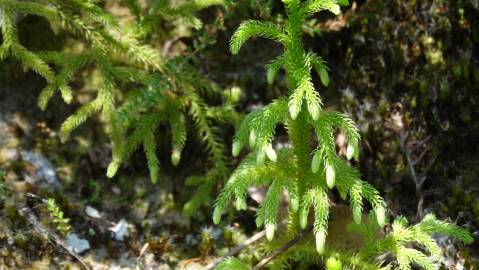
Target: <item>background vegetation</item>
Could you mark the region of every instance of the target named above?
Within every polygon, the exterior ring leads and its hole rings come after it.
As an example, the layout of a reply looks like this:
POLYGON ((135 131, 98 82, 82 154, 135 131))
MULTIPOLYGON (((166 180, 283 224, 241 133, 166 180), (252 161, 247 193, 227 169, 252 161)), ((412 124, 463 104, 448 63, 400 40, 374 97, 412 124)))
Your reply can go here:
MULTIPOLYGON (((262 188, 249 190, 248 208, 244 211, 227 210, 220 226, 212 225, 213 203, 232 171, 244 157, 234 158, 230 155, 233 135, 246 114, 288 93, 286 77, 281 71, 272 85, 268 83, 264 65, 282 53, 281 46, 261 38, 254 39, 244 45, 239 56, 229 52, 230 38, 243 20, 254 19, 282 23, 286 20, 284 3, 271 0, 223 1, 34 1, 34 2, 62 11, 65 17, 44 12, 20 12, 13 16, 18 35, 9 52, 1 51, 0 83, 0 266, 12 268, 82 267, 82 262, 99 269, 124 268, 199 269, 256 233, 254 206, 266 195, 262 188), (65 252, 66 236, 73 235, 88 242, 89 248, 78 259, 65 252), (81 115, 97 98, 103 98, 111 104, 81 115)), ((362 138, 358 166, 364 179, 379 190, 384 199, 391 217, 404 216, 415 225, 429 212, 464 227, 476 236, 479 223, 478 147, 479 139, 479 4, 478 0, 438 1, 367 0, 350 2, 339 16, 323 12, 308 18, 303 28, 305 49, 322 56, 329 66, 329 85, 323 87, 319 74, 311 75, 324 101, 323 109, 344 112, 357 123, 362 138)), ((479 264, 478 242, 465 246, 446 237, 436 237, 442 254, 441 267, 456 269, 477 269, 479 264)), ((238 256, 244 261, 254 264, 263 258, 262 246, 251 245, 238 256)), ((342 228, 354 218, 339 206, 334 215, 342 228)), ((278 128, 274 143, 277 148, 288 144, 287 131, 278 128)), ((0 0, 0 24, 7 25, 6 6, 17 1, 0 0)), ((358 244, 342 238, 343 230, 328 235, 348 248, 358 244)), ((346 154, 344 134, 336 133, 335 139, 338 152, 346 154)), ((10 37, 4 29, 1 41, 4 46, 10 37)), ((333 193, 331 201, 340 202, 340 194, 333 193)), ((321 269, 323 262, 318 262, 314 269, 321 269)))

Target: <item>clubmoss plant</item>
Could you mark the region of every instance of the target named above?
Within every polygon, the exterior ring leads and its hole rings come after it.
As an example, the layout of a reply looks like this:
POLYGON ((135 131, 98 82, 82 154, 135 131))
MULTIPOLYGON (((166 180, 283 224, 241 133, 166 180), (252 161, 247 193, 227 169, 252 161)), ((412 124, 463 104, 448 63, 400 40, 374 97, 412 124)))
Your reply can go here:
POLYGON ((57 204, 55 200, 56 199, 50 198, 46 200, 45 201, 45 206, 48 213, 51 218, 50 222, 52 227, 56 229, 62 236, 67 236, 71 229, 71 227, 69 223, 69 219, 64 217, 64 213, 57 204))
MULTIPOLYGON (((266 231, 266 238, 272 242, 279 225, 278 213, 285 191, 289 200, 287 229, 273 246, 277 247, 291 239, 301 230, 308 226, 310 207, 314 210, 313 226, 316 256, 312 255, 310 245, 298 245, 286 254, 290 255, 298 250, 302 251, 294 256, 286 256, 271 265, 273 269, 284 269, 287 261, 311 262, 320 255, 331 255, 331 250, 326 246, 330 211, 330 200, 328 195, 332 189, 336 189, 344 200, 349 199, 354 223, 360 226, 365 207, 364 202, 368 202, 373 211, 370 217, 376 229, 384 226, 387 222, 385 203, 375 188, 361 179, 359 171, 350 165, 347 160, 358 160, 360 135, 353 121, 346 115, 336 112, 322 111, 322 99, 314 86, 311 74, 313 70, 317 72, 324 86, 328 86, 330 80, 326 63, 319 55, 305 50, 302 39, 302 27, 304 20, 318 11, 328 11, 339 15, 341 5, 347 5, 348 1, 334 0, 283 0, 286 9, 287 19, 282 25, 267 22, 250 20, 242 23, 231 39, 230 47, 233 54, 237 54, 244 43, 252 37, 262 37, 279 42, 283 47, 283 53, 266 66, 268 83, 272 83, 280 70, 285 70, 289 93, 287 97, 281 97, 246 116, 234 139, 232 150, 234 156, 238 156, 245 145, 249 145, 252 150, 234 171, 225 187, 216 200, 213 221, 218 224, 230 201, 234 200, 237 210, 246 210, 247 188, 252 185, 265 185, 269 186, 265 199, 260 205, 256 218, 256 227, 264 227, 266 231), (285 125, 291 144, 291 148, 274 149, 273 144, 275 132, 278 125, 285 125), (348 143, 346 157, 341 157, 336 153, 334 133, 339 128, 347 135, 348 143)), ((410 269, 410 264, 416 264, 430 270, 426 257, 416 250, 406 248, 406 243, 416 241, 430 248, 429 252, 436 252, 431 237, 432 232, 440 232, 453 235, 466 242, 471 240, 465 231, 452 225, 441 223, 427 216, 421 225, 410 230, 418 233, 406 236, 400 233, 408 230, 398 225, 394 227, 394 232, 379 242, 382 246, 376 248, 374 253, 389 252, 396 256, 401 269, 410 269)), ((338 259, 356 267, 377 269, 378 263, 358 253, 343 251, 338 259)), ((236 259, 232 259, 220 265, 218 269, 248 269, 236 259)), ((330 268, 335 269, 331 258, 328 264, 330 268)), ((365 250, 371 249, 366 245, 365 250)))
POLYGON ((320 264, 325 266, 327 270, 346 269, 396 269, 400 270, 420 269, 437 269, 439 259, 441 255, 441 249, 433 237, 435 235, 441 235, 455 238, 465 243, 470 243, 474 240, 467 231, 453 224, 438 220, 433 214, 428 214, 418 223, 411 226, 404 217, 398 217, 392 222, 389 233, 385 233, 377 223, 375 213, 371 212, 367 218, 360 224, 352 223, 348 225, 347 231, 362 239, 363 246, 348 249, 340 248, 333 245, 327 246, 323 255, 319 256, 309 242, 305 241, 291 248, 277 257, 268 266, 272 269, 288 269, 292 262, 296 262, 305 267, 320 264))
POLYGON ((360 223, 364 199, 370 202, 377 214, 379 224, 385 225, 385 213, 383 200, 372 186, 361 180, 358 171, 349 165, 347 161, 338 156, 335 150, 334 131, 338 128, 343 129, 349 138, 347 159, 358 158, 359 154, 358 144, 360 138, 359 133, 352 120, 344 114, 322 111, 319 93, 314 87, 311 74, 313 67, 318 73, 324 86, 329 84, 328 70, 322 57, 304 50, 301 28, 304 19, 318 11, 328 10, 336 14, 340 13, 339 4, 335 1, 284 1, 287 11, 288 19, 285 25, 277 25, 268 22, 248 21, 242 23, 231 40, 231 50, 235 55, 244 43, 253 36, 262 36, 279 42, 283 45, 284 53, 267 65, 268 82, 273 82, 276 75, 281 69, 285 69, 289 88, 289 97, 279 98, 266 106, 248 115, 238 130, 233 143, 233 155, 237 156, 248 142, 253 151, 234 172, 224 190, 217 199, 214 215, 214 220, 217 224, 230 199, 234 197, 238 209, 246 209, 246 189, 251 184, 269 184, 270 188, 264 201, 261 205, 256 221, 258 226, 265 226, 269 241, 273 238, 278 224, 277 213, 283 190, 288 192, 290 204, 290 228, 294 231, 307 226, 309 209, 313 206, 315 214, 314 229, 316 237, 318 253, 322 253, 326 237, 329 212, 328 190, 336 188, 345 199, 349 195, 356 222, 360 223), (277 124, 285 124, 293 147, 277 152, 273 147, 273 138, 277 124), (319 142, 313 145, 313 132, 319 142))
MULTIPOLYGON (((192 66, 193 55, 171 58, 160 54, 160 50, 144 44, 142 39, 152 35, 154 29, 158 29, 162 21, 166 21, 197 28, 201 27, 201 22, 195 15, 197 11, 210 6, 223 4, 224 0, 200 0, 179 2, 166 0, 154 1, 145 6, 135 1, 122 1, 137 19, 126 25, 93 0, 36 0, 27 1, 11 0, 0 0, 0 23, 3 41, 0 47, 0 61, 9 56, 18 59, 26 68, 31 69, 45 79, 46 85, 39 97, 39 107, 44 110, 53 96, 58 92, 66 103, 71 103, 75 95, 69 83, 81 71, 95 69, 91 74, 98 75, 99 83, 96 97, 84 104, 64 121, 60 129, 60 138, 65 142, 75 129, 94 116, 100 114, 112 147, 112 160, 107 170, 107 177, 113 177, 133 152, 143 146, 151 179, 157 183, 160 167, 157 152, 157 140, 161 126, 166 126, 167 135, 172 137, 171 162, 175 165, 179 164, 186 139, 188 121, 192 122, 209 155, 212 167, 203 177, 197 177, 189 182, 200 187, 185 208, 191 214, 198 206, 208 203, 212 189, 228 174, 224 147, 218 136, 218 130, 212 123, 229 123, 237 121, 233 106, 237 100, 216 85, 192 66), (61 51, 35 52, 29 50, 20 42, 17 24, 21 16, 35 15, 46 19, 54 30, 72 34, 84 48, 61 51), (208 106, 206 98, 213 99, 218 106, 208 106), (125 95, 134 86, 134 92, 125 95)), ((89 76, 85 76, 85 82, 95 80, 89 76)), ((164 46, 159 44, 151 42, 156 46, 164 46)))

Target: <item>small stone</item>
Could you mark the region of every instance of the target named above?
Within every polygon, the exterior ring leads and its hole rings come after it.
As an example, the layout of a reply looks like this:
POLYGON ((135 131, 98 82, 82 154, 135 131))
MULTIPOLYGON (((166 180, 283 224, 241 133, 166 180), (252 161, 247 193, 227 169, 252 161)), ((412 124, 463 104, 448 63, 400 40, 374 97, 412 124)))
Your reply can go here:
POLYGON ((113 193, 117 194, 115 195, 120 195, 121 193, 121 189, 117 186, 113 186, 111 189, 113 193))
POLYGON ((17 149, 11 148, 6 148, 1 150, 0 151, 0 164, 9 161, 13 161, 18 159, 19 155, 17 149))
POLYGON ((98 210, 90 206, 86 206, 85 211, 85 212, 88 216, 92 218, 99 219, 101 218, 101 216, 98 210))
POLYGON ((80 254, 90 249, 90 245, 88 241, 84 239, 79 238, 76 234, 71 234, 67 236, 66 241, 66 246, 69 251, 72 252, 80 254))
POLYGON ((43 187, 52 188, 59 188, 60 184, 57 178, 56 173, 55 167, 50 163, 50 161, 43 156, 39 154, 29 151, 21 151, 20 154, 23 160, 34 168, 34 174, 30 176, 32 184, 43 187))
POLYGON ((195 262, 190 262, 192 263, 185 264, 185 266, 181 269, 190 270, 200 270, 204 269, 204 266, 199 263, 195 262))
POLYGON ((125 219, 121 219, 117 224, 109 229, 111 231, 114 233, 114 239, 118 241, 123 241, 124 239, 124 237, 128 237, 129 234, 128 229, 129 224, 127 223, 125 219))

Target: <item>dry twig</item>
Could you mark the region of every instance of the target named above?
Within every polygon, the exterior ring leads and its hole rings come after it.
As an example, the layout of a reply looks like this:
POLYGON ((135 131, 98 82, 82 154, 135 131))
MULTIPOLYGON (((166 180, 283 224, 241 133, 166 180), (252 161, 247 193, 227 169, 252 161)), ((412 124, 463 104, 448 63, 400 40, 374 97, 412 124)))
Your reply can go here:
POLYGON ((277 249, 272 252, 253 267, 252 270, 258 270, 260 269, 267 264, 273 259, 279 255, 284 252, 297 243, 307 234, 313 230, 313 226, 311 226, 305 230, 302 231, 296 235, 296 237, 289 241, 281 247, 277 249))
POLYGON ((82 266, 85 270, 91 270, 88 266, 80 256, 73 251, 69 250, 60 237, 53 232, 50 231, 41 224, 38 220, 34 213, 33 213, 29 207, 24 207, 21 209, 19 209, 19 213, 26 218, 29 224, 33 227, 34 231, 46 239, 54 245, 59 246, 63 249, 78 261, 82 266))
POLYGON ((242 250, 248 246, 260 240, 265 237, 266 232, 264 230, 254 235, 248 239, 243 243, 237 246, 230 251, 225 255, 220 258, 217 259, 213 262, 206 266, 204 270, 210 270, 212 269, 229 257, 233 256, 237 254, 242 250))

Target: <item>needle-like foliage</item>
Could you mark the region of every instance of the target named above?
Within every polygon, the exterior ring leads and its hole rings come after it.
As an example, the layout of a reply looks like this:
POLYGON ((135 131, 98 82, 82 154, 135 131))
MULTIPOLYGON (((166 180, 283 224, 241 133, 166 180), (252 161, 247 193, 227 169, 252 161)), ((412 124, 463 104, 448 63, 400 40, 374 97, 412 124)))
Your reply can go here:
MULTIPOLYGON (((330 80, 326 63, 320 56, 304 50, 301 27, 305 19, 316 12, 327 11, 340 14, 340 5, 348 4, 348 1, 326 0, 283 0, 286 9, 287 19, 283 24, 278 25, 270 22, 246 21, 241 24, 231 39, 230 47, 232 54, 237 54, 244 43, 252 37, 262 37, 279 42, 283 47, 283 53, 266 65, 268 82, 272 84, 280 70, 285 70, 289 95, 278 99, 246 116, 235 136, 232 149, 234 156, 238 156, 243 148, 248 145, 252 152, 247 156, 235 170, 221 193, 216 200, 213 221, 218 224, 230 201, 234 200, 237 210, 246 210, 246 196, 248 187, 252 185, 270 186, 259 208, 256 219, 257 227, 265 227, 267 239, 272 243, 266 252, 279 247, 311 222, 309 211, 313 211, 312 220, 316 249, 315 254, 310 254, 310 245, 291 248, 279 263, 271 263, 272 269, 285 269, 289 261, 310 262, 323 255, 328 256, 332 251, 327 245, 328 223, 330 216, 330 203, 329 194, 331 189, 336 189, 344 200, 349 199, 354 222, 361 225, 366 201, 373 210, 370 223, 381 229, 387 222, 385 204, 375 187, 362 180, 358 170, 350 166, 347 160, 359 159, 359 146, 360 136, 355 124, 349 117, 341 113, 323 111, 319 91, 314 87, 311 73, 314 69, 318 74, 324 87, 328 87, 330 80), (272 241, 279 226, 278 213, 285 191, 289 200, 288 217, 289 223, 287 233, 272 241), (274 145, 275 131, 280 124, 286 127, 292 147, 276 151, 274 145), (346 158, 340 157, 336 151, 335 138, 334 134, 339 129, 346 135, 348 140, 346 158)), ((398 233, 398 224, 395 231, 381 242, 386 249, 377 248, 375 254, 391 251, 396 255, 401 269, 410 269, 405 266, 415 263, 428 269, 428 258, 415 249, 407 249, 403 242, 414 240, 398 233), (396 238, 399 245, 387 245, 396 238)), ((421 237, 417 241, 425 245, 429 252, 438 253, 431 237, 431 231, 450 233, 462 240, 469 239, 459 233, 461 229, 448 225, 443 225, 451 230, 447 231, 432 224, 446 224, 434 221, 429 216, 422 224, 431 224, 427 234, 419 224, 412 237, 421 237)), ((373 260, 364 260, 359 254, 342 252, 344 261, 353 268, 378 269, 378 263, 373 260)), ((230 266, 239 269, 246 268, 233 258, 218 268, 230 266)))
POLYGON ((151 139, 155 137, 160 126, 166 126, 171 132, 171 161, 173 165, 178 165, 181 159, 181 154, 186 142, 187 132, 187 121, 192 123, 197 135, 203 143, 212 165, 205 175, 189 178, 186 184, 198 186, 196 193, 185 206, 185 213, 192 214, 200 205, 207 205, 213 189, 228 173, 224 146, 219 137, 218 131, 213 122, 224 121, 232 123, 237 122, 238 116, 233 109, 236 98, 226 98, 231 93, 227 90, 224 95, 217 86, 198 72, 182 58, 178 58, 169 61, 163 66, 164 73, 153 75, 146 86, 135 91, 127 98, 118 110, 118 117, 121 124, 121 130, 125 131, 122 155, 114 156, 108 168, 108 175, 113 176, 117 171, 120 165, 142 144, 147 158, 151 177, 153 182, 157 182, 159 165, 155 152, 155 140, 151 139), (209 96, 224 97, 226 103, 221 106, 208 106, 203 98, 202 93, 209 96))
MULTIPOLYGON (((380 233, 380 229, 375 223, 370 221, 359 224, 350 224, 348 229, 358 232, 364 239, 365 245, 358 251, 358 255, 365 261, 369 260, 383 254, 390 254, 395 258, 391 263, 395 265, 395 269, 402 270, 408 270, 418 266, 422 269, 437 269, 436 263, 441 254, 441 250, 437 243, 432 236, 438 234, 455 238, 467 244, 472 243, 473 239, 467 231, 453 224, 438 220, 433 214, 427 214, 420 222, 414 225, 410 225, 407 219, 403 217, 396 218, 392 224, 390 233, 386 234, 380 233)), ((373 220, 375 213, 369 215, 369 220, 373 220)))
MULTIPOLYGON (((218 223, 221 215, 225 209, 232 194, 236 194, 236 204, 245 207, 245 189, 252 184, 257 184, 257 169, 262 168, 270 171, 265 178, 272 178, 266 183, 271 183, 269 190, 257 216, 257 226, 265 226, 269 241, 273 238, 278 222, 276 217, 283 190, 288 192, 290 200, 291 222, 301 228, 306 228, 310 208, 314 209, 314 227, 318 252, 323 253, 326 238, 329 213, 328 190, 335 187, 345 196, 349 195, 353 209, 361 216, 363 200, 367 200, 377 212, 384 212, 384 202, 375 190, 368 184, 360 179, 360 175, 337 155, 335 148, 334 133, 339 128, 347 134, 349 142, 348 159, 358 156, 359 133, 352 120, 340 113, 321 111, 322 102, 318 92, 313 85, 311 73, 313 68, 318 72, 322 82, 326 87, 329 83, 328 70, 323 59, 315 54, 306 52, 303 47, 301 29, 303 20, 316 11, 327 10, 338 13, 340 3, 333 1, 284 1, 288 17, 286 25, 277 25, 269 22, 247 21, 242 23, 231 39, 231 50, 234 54, 238 53, 242 45, 251 37, 258 36, 275 40, 283 45, 284 53, 267 65, 268 82, 272 83, 277 73, 283 68, 286 72, 290 93, 289 98, 281 98, 252 113, 244 120, 235 137, 233 147, 233 155, 238 155, 243 146, 248 144, 254 152, 236 170, 217 201, 213 220, 218 223), (287 127, 292 144, 292 150, 277 153, 272 146, 276 127, 281 124, 287 127), (313 130, 319 143, 313 149, 311 145, 313 130), (288 159, 288 162, 278 162, 283 159, 288 159), (250 163, 254 158, 256 164, 250 163), (238 173, 242 178, 237 179, 238 173)), ((377 220, 383 225, 384 218, 377 220)))
POLYGON ((237 115, 233 109, 235 98, 223 96, 223 91, 209 79, 193 68, 189 57, 169 59, 160 54, 160 50, 143 44, 137 37, 144 37, 159 25, 162 20, 170 21, 181 20, 189 22, 190 26, 198 28, 202 24, 195 15, 197 11, 210 6, 223 4, 223 0, 204 0, 186 1, 178 5, 176 1, 162 0, 156 1, 147 7, 140 7, 136 1, 124 1, 138 19, 130 25, 124 25, 93 0, 0 0, 0 17, 3 42, 0 47, 0 60, 10 56, 16 58, 26 67, 36 72, 45 79, 46 85, 40 94, 38 101, 40 108, 44 110, 53 96, 58 92, 66 103, 71 103, 74 97, 74 89, 70 85, 73 76, 84 70, 94 68, 100 80, 96 97, 84 104, 73 114, 67 117, 61 127, 60 138, 65 142, 74 130, 90 118, 100 113, 112 146, 112 160, 107 170, 107 176, 112 177, 133 152, 142 146, 144 150, 152 181, 157 182, 160 167, 157 152, 157 142, 159 126, 165 126, 171 135, 171 161, 175 166, 180 162, 181 154, 186 142, 188 121, 192 122, 210 158, 212 168, 199 183, 201 187, 188 205, 191 212, 202 204, 206 204, 212 190, 227 173, 224 147, 218 136, 218 131, 212 123, 236 123, 237 115), (35 15, 46 19, 54 29, 58 29, 68 32, 85 45, 81 50, 38 52, 30 51, 19 42, 17 24, 21 16, 35 15), (205 97, 213 97, 217 100, 226 100, 221 106, 208 106, 205 97), (124 98, 126 90, 132 85, 137 86, 136 90, 124 98))

